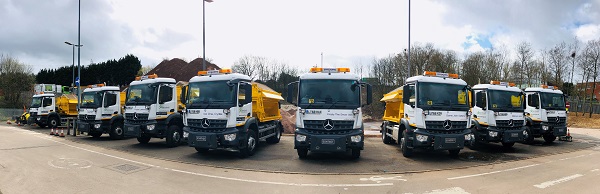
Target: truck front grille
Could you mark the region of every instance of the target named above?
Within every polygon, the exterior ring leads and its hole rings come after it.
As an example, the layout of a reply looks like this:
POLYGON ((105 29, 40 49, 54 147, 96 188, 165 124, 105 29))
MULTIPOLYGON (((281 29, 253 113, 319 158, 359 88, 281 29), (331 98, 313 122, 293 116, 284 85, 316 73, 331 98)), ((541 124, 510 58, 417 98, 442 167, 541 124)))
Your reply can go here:
POLYGON ((510 120, 497 120, 496 122, 496 126, 500 128, 507 128, 518 127, 522 127, 524 123, 524 120, 514 120, 512 121, 512 125, 508 125, 510 124, 510 120))
POLYGON ((547 124, 551 126, 556 126, 560 127, 561 126, 565 126, 566 124, 566 117, 548 117, 548 122, 547 124))
POLYGON ((352 130, 354 127, 354 121, 338 120, 305 120, 304 123, 304 128, 308 130, 314 130, 329 131, 348 130, 352 130))
POLYGON ((78 118, 80 120, 86 121, 89 120, 95 120, 96 116, 94 115, 79 115, 78 118))
POLYGON ((139 113, 125 113, 125 118, 128 120, 148 120, 149 114, 139 113))
POLYGON ((466 129, 467 127, 467 121, 450 121, 450 128, 446 129, 444 125, 445 121, 425 121, 425 125, 428 130, 455 130, 466 129))
POLYGON ((209 131, 214 131, 214 129, 225 129, 227 124, 227 120, 207 119, 188 119, 188 125, 190 128, 203 129, 212 129, 209 131))

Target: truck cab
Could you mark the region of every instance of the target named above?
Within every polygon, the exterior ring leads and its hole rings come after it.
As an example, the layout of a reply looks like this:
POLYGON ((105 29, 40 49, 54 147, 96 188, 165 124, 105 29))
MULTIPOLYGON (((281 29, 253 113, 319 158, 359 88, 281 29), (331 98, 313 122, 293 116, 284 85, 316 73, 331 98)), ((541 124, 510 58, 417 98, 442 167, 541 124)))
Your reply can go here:
POLYGON ((178 95, 181 90, 181 86, 172 78, 160 78, 155 74, 146 76, 136 77, 136 81, 132 81, 127 91, 125 105, 125 120, 124 125, 125 133, 125 137, 136 137, 139 143, 145 144, 149 142, 151 138, 166 138, 166 143, 168 147, 173 147, 177 146, 181 143, 183 132, 182 133, 183 121, 181 113, 183 106, 179 101, 178 95))
POLYGON ((123 123, 124 125, 124 118, 122 115, 122 107, 124 106, 125 94, 124 92, 120 92, 119 87, 113 86, 105 86, 102 84, 96 84, 84 90, 81 97, 82 101, 79 112, 78 119, 79 132, 85 132, 94 137, 99 137, 104 133, 108 133, 112 139, 122 139, 124 136, 123 123))
POLYGON ((517 142, 521 142, 527 134, 525 128, 524 105, 524 93, 512 83, 495 81, 491 81, 490 84, 478 84, 472 87, 473 100, 471 104, 473 113, 471 118, 473 123, 471 130, 473 137, 472 145, 475 147, 479 146, 479 143, 500 142, 505 147, 512 147, 517 142))
POLYGON ((232 73, 231 69, 223 69, 219 70, 200 71, 197 76, 190 79, 185 95, 186 109, 184 113, 184 138, 188 138, 188 145, 195 148, 200 154, 213 149, 225 149, 239 152, 239 156, 243 158, 253 155, 260 141, 266 141, 273 144, 279 142, 283 128, 280 122, 279 101, 284 99, 279 94, 266 86, 258 83, 252 82, 249 76, 237 73, 232 73))
POLYGON ((558 137, 567 135, 567 129, 566 125, 567 121, 567 117, 565 103, 565 97, 562 91, 558 90, 557 86, 552 86, 542 85, 541 87, 533 88, 525 88, 526 100, 526 106, 525 110, 526 122, 526 128, 528 135, 524 140, 529 143, 533 142, 534 138, 541 137, 548 143, 553 142, 558 137))
POLYGON ((53 94, 37 94, 33 96, 31 105, 29 110, 30 114, 30 118, 29 116, 30 122, 28 123, 34 123, 43 128, 47 126, 48 126, 48 114, 49 114, 51 110, 55 110, 55 95, 53 94))
POLYGON ((423 75, 411 77, 406 80, 406 84, 384 95, 384 97, 380 100, 386 103, 386 109, 384 113, 381 129, 382 133, 382 139, 385 144, 390 144, 396 142, 400 145, 403 154, 406 158, 412 156, 414 149, 448 150, 451 156, 456 156, 465 145, 470 143, 471 137, 469 127, 471 126, 470 119, 471 112, 467 95, 470 90, 466 82, 458 78, 458 74, 453 74, 425 71, 423 75))
POLYGON ((297 151, 299 158, 303 159, 307 157, 308 151, 313 152, 344 152, 351 150, 352 158, 360 158, 360 151, 364 149, 364 129, 362 117, 363 113, 361 107, 371 103, 371 85, 361 82, 359 75, 350 73, 350 68, 321 68, 315 67, 310 69, 309 73, 304 74, 299 77, 299 81, 288 84, 288 96, 287 101, 297 106, 296 117, 296 126, 294 142, 294 147, 297 151), (363 103, 363 98, 366 98, 366 103, 363 103), (366 93, 366 95, 360 95, 366 93))

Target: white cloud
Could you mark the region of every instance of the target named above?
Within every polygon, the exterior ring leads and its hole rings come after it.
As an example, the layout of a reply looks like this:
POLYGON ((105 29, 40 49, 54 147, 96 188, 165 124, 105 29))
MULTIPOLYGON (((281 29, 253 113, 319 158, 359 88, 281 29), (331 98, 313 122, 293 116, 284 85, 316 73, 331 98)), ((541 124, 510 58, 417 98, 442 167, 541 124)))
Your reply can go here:
POLYGON ((586 24, 574 29, 574 33, 578 38, 580 40, 585 43, 585 42, 596 39, 600 38, 600 24, 586 24))

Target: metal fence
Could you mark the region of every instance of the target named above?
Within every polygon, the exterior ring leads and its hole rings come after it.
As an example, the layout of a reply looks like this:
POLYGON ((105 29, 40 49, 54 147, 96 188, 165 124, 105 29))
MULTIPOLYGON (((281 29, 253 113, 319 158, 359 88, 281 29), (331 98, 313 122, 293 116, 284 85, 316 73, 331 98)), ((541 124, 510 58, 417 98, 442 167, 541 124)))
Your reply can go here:
POLYGON ((599 114, 600 112, 600 104, 594 104, 590 105, 589 101, 585 103, 576 101, 572 101, 571 103, 570 101, 570 106, 569 111, 572 112, 586 112, 590 113, 590 107, 594 114, 599 114))
POLYGON ((8 119, 14 119, 14 116, 19 116, 23 113, 23 109, 14 109, 4 108, 0 108, 0 118, 3 122, 4 121, 8 119))

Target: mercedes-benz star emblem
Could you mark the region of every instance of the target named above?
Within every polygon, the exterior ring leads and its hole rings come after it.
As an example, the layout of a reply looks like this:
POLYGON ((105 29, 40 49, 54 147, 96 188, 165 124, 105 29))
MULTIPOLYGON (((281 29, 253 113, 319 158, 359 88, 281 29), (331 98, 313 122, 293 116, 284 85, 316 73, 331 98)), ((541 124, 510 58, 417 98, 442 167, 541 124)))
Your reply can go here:
POLYGON ((511 127, 514 125, 514 120, 512 119, 511 118, 508 122, 508 126, 512 126, 511 127))
POLYGON ((557 124, 560 120, 560 117, 557 116, 556 119, 557 124))
POLYGON ((210 125, 210 123, 209 119, 205 118, 206 119, 202 119, 201 124, 202 127, 204 128, 208 128, 210 125))
POLYGON ((137 120, 138 118, 137 112, 136 114, 134 111, 133 116, 134 120, 137 120))
POLYGON ((332 130, 334 127, 333 121, 330 119, 326 119, 323 124, 324 129, 328 130, 332 130))
POLYGON ((450 120, 445 120, 443 124, 443 127, 448 130, 452 128, 452 124, 450 120))

